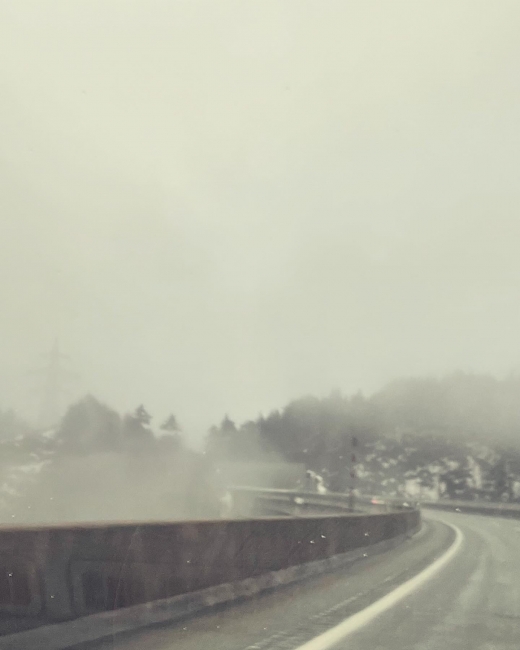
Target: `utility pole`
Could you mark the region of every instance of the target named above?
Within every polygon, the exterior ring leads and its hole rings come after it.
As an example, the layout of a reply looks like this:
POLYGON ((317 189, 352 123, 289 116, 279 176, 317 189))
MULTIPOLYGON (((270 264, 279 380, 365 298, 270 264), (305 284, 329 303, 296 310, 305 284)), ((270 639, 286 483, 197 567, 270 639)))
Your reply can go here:
POLYGON ((351 438, 351 452, 350 475, 349 507, 350 510, 354 510, 355 502, 355 491, 357 474, 356 471, 356 464, 357 460, 356 455, 356 450, 358 445, 358 441, 357 437, 353 435, 351 438))

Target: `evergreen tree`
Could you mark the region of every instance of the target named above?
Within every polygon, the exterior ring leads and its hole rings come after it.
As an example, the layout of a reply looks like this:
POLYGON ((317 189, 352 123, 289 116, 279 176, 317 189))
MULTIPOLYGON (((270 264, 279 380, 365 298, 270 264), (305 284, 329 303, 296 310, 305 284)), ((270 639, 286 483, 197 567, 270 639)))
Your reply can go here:
POLYGON ((143 405, 141 404, 134 412, 133 416, 135 420, 139 422, 142 426, 148 426, 151 422, 152 418, 143 405))
POLYGON ((118 414, 92 396, 88 395, 69 408, 62 420, 56 434, 56 440, 61 444, 61 448, 66 450, 88 452, 118 449, 121 442, 121 422, 118 414))
POLYGON ((180 433, 181 429, 174 414, 170 414, 168 418, 163 422, 161 426, 161 430, 173 433, 180 433))

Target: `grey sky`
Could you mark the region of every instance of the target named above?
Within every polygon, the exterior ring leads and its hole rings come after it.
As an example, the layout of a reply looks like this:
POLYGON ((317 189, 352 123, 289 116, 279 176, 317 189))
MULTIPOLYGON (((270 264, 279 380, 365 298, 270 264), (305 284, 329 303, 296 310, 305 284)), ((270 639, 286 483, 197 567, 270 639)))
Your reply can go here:
POLYGON ((57 335, 80 377, 72 392, 90 391, 122 411, 144 402, 158 418, 172 409, 194 436, 227 412, 240 420, 267 411, 302 393, 324 394, 335 388, 371 391, 393 376, 444 372, 457 368, 501 374, 519 366, 520 194, 520 4, 515 1, 348 2, 266 1, 145 2, 117 1, 0 2, 0 158, 1 186, 0 289, 3 337, 0 346, 0 403, 31 411, 28 370, 38 364, 57 335))

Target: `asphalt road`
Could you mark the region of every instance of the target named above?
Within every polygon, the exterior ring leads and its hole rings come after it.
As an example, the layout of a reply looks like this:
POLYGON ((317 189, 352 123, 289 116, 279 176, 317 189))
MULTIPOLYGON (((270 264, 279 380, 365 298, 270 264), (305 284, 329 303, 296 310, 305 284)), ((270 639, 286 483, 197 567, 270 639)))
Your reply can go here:
POLYGON ((520 646, 520 521, 473 515, 432 512, 425 514, 425 525, 418 535, 392 551, 361 561, 347 569, 327 575, 178 623, 141 631, 82 646, 82 650, 294 650, 323 650, 330 647, 354 650, 518 650, 520 646), (432 576, 426 575, 433 563, 451 549, 451 559, 432 576), (448 524, 454 524, 463 535, 458 534, 448 524), (385 603, 386 611, 373 613, 385 603))

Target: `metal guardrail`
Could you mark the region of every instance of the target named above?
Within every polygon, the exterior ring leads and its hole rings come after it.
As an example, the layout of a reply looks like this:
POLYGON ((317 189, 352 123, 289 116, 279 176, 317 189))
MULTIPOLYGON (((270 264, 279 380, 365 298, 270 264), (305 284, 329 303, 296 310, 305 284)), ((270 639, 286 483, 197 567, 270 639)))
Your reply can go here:
POLYGON ((402 499, 366 495, 356 496, 352 504, 349 494, 332 492, 322 493, 295 490, 262 488, 243 486, 233 486, 230 490, 234 496, 237 504, 244 503, 244 514, 250 514, 253 501, 258 505, 257 513, 263 509, 279 516, 305 516, 307 512, 314 516, 335 514, 358 514, 396 512, 421 508, 434 509, 465 513, 482 514, 520 519, 520 504, 515 504, 498 502, 454 500, 442 499, 438 501, 406 501, 402 499))
POLYGON ((418 504, 405 502, 401 500, 367 496, 356 496, 352 498, 349 494, 332 492, 322 493, 297 490, 261 488, 242 486, 234 486, 230 488, 235 506, 235 514, 244 516, 253 514, 265 514, 265 510, 278 515, 300 516, 306 512, 311 512, 314 516, 321 512, 325 515, 333 513, 354 515, 359 514, 394 512, 405 510, 415 510, 418 504))
POLYGON ((512 518, 520 518, 520 504, 515 504, 496 502, 468 501, 443 499, 438 501, 421 501, 420 507, 428 509, 433 509, 472 514, 481 514, 512 518))

